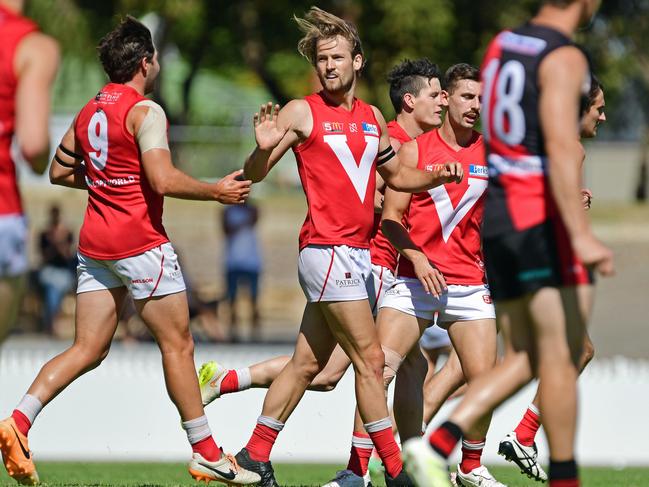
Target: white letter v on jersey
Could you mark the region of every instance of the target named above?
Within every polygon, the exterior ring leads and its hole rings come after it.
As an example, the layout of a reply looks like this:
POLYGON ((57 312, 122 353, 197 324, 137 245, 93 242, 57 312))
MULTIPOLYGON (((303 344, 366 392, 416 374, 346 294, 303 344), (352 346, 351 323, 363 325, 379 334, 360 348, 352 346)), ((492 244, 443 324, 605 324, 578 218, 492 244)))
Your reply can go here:
POLYGON ((435 204, 435 208, 439 217, 442 229, 442 235, 445 242, 447 243, 453 231, 464 218, 483 194, 487 187, 487 180, 479 178, 468 178, 468 187, 455 209, 444 185, 427 190, 435 204))
POLYGON ((364 202, 371 170, 378 151, 379 138, 374 136, 365 135, 365 140, 367 144, 361 158, 360 164, 357 164, 351 151, 347 143, 347 136, 343 134, 338 135, 327 135, 323 136, 325 142, 331 147, 350 179, 362 203, 364 202))

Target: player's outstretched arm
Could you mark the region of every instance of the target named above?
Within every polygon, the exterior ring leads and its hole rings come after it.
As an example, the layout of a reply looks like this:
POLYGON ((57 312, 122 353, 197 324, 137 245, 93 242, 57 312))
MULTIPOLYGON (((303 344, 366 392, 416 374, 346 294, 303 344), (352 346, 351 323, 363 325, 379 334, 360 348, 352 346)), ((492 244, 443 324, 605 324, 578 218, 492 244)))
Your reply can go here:
POLYGON ((133 134, 140 150, 142 164, 145 176, 153 191, 160 195, 193 200, 214 200, 226 204, 235 204, 244 202, 249 195, 251 182, 240 178, 242 171, 236 171, 226 176, 216 183, 209 183, 197 180, 181 171, 173 165, 167 139, 167 120, 163 109, 154 102, 149 100, 136 104, 129 113, 127 119, 127 126, 133 134))
POLYGON ((412 262, 416 274, 427 293, 438 297, 446 287, 443 275, 429 262, 427 257, 412 240, 402 221, 404 215, 408 209, 411 199, 411 194, 397 191, 386 187, 382 216, 382 230, 388 239, 401 255, 412 262))
POLYGON ((384 119, 379 110, 373 107, 376 118, 381 128, 381 138, 379 144, 379 155, 377 159, 377 170, 390 188, 411 193, 423 191, 444 184, 454 182, 459 183, 463 177, 463 169, 460 163, 452 162, 436 165, 429 171, 423 171, 416 169, 418 153, 413 141, 403 144, 397 154, 391 147, 387 127, 384 119))
POLYGON ((545 144, 548 157, 548 170, 549 184, 556 203, 574 248, 584 265, 596 267, 604 276, 614 273, 612 252, 594 237, 582 205, 580 187, 580 171, 583 158, 583 150, 580 143, 577 123, 579 102, 583 80, 587 72, 587 63, 583 54, 575 47, 570 46, 558 49, 550 54, 542 61, 539 71, 539 82, 541 90, 539 101, 540 120, 545 139, 545 144))
POLYGON ((77 145, 74 130, 74 121, 64 135, 59 145, 51 162, 49 172, 49 177, 52 184, 64 186, 79 189, 87 189, 85 177, 85 166, 83 163, 83 158, 77 145))
POLYGON ((277 163, 290 147, 297 143, 303 136, 306 129, 310 132, 311 114, 307 102, 303 100, 292 100, 282 109, 270 102, 261 106, 259 111, 253 116, 253 123, 257 145, 244 164, 244 175, 255 183, 264 179, 273 166, 277 163))
POLYGON ((18 82, 16 94, 16 121, 15 132, 19 148, 23 156, 29 163, 34 171, 40 174, 46 171, 49 154, 49 134, 50 92, 59 66, 59 50, 57 42, 50 37, 38 32, 26 36, 19 44, 14 61, 18 82))

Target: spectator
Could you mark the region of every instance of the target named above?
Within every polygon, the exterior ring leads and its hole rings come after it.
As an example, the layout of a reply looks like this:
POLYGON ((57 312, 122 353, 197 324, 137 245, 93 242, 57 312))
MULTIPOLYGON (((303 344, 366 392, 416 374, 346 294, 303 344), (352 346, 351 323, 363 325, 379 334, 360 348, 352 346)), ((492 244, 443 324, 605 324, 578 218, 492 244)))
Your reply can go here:
POLYGON ((251 302, 252 320, 252 328, 251 339, 257 341, 260 337, 260 319, 258 307, 258 283, 262 265, 256 230, 258 219, 258 208, 246 202, 240 205, 227 206, 222 213, 222 226, 226 239, 226 246, 225 265, 230 316, 230 340, 234 342, 239 341, 238 318, 236 307, 237 292, 240 285, 245 284, 248 288, 251 302))
POLYGON ((73 233, 62 223, 60 215, 60 208, 56 205, 52 205, 49 210, 50 218, 47 228, 40 235, 40 248, 42 260, 42 265, 39 275, 39 283, 42 287, 44 300, 43 313, 43 329, 48 332, 52 331, 53 324, 59 310, 65 294, 71 290, 74 284, 74 268, 76 264, 75 250, 73 244, 73 233))

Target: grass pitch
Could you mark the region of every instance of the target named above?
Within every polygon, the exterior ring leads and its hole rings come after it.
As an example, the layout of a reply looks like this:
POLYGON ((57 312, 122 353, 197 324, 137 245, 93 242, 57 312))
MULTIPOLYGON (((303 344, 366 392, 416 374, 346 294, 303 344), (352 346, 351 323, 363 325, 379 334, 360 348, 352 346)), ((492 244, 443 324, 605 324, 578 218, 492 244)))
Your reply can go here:
MULTIPOLYGON (((203 485, 192 480, 183 464, 158 463, 76 463, 42 462, 37 465, 43 486, 131 486, 135 487, 174 486, 198 486, 203 485)), ((607 468, 582 468, 582 487, 649 487, 649 468, 633 468, 618 470, 607 468)), ((275 469, 278 482, 283 486, 319 486, 331 479, 340 465, 312 464, 277 464, 275 469)), ((536 483, 523 476, 513 467, 494 467, 490 469, 497 479, 510 487, 541 486, 546 484, 536 483)), ((0 477, 0 485, 13 486, 18 485, 2 470, 0 477)), ((374 487, 384 487, 383 479, 375 479, 374 487)), ((211 483, 215 487, 221 484, 211 483)))

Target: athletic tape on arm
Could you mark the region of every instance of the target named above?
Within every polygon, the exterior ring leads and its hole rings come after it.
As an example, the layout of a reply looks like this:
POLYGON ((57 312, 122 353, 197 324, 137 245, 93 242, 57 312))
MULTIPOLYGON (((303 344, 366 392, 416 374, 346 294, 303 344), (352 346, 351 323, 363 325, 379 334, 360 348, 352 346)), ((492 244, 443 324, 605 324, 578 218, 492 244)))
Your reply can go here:
POLYGON ((145 100, 137 103, 135 106, 145 106, 149 108, 147 113, 137 133, 136 138, 141 154, 152 149, 160 149, 169 150, 167 135, 167 120, 163 109, 157 104, 150 100, 145 100))

